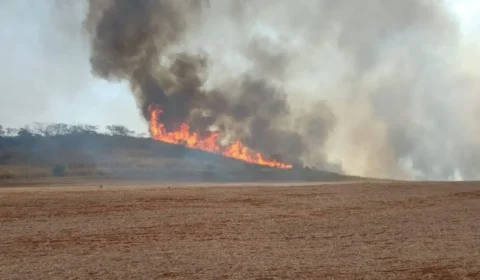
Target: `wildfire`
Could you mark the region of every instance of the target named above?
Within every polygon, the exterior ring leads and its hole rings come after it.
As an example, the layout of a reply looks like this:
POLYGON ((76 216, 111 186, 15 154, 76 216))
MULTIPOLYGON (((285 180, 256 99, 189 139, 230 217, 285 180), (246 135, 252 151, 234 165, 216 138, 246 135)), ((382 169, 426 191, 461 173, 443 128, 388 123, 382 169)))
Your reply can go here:
POLYGON ((190 128, 188 124, 182 123, 177 131, 166 131, 164 124, 158 121, 159 117, 163 112, 160 107, 149 105, 150 119, 150 124, 149 129, 153 139, 164 142, 174 144, 180 144, 193 149, 197 149, 220 154, 224 156, 255 164, 277 168, 286 169, 292 168, 293 166, 276 160, 268 160, 263 157, 261 153, 255 152, 243 145, 239 140, 227 146, 222 146, 218 144, 218 139, 220 135, 218 132, 213 132, 202 139, 196 132, 190 132, 190 128))

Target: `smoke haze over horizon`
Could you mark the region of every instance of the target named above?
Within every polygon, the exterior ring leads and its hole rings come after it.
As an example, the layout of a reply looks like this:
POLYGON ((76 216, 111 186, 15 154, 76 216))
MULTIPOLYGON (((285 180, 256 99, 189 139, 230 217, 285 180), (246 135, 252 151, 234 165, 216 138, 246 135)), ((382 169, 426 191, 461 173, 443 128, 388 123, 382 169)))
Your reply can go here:
POLYGON ((161 1, 92 0, 84 2, 68 2, 49 1, 49 5, 32 5, 25 1, 1 3, 2 19, 10 28, 1 30, 0 37, 11 43, 0 47, 7 67, 0 79, 0 124, 12 126, 37 121, 87 122, 103 125, 119 122, 137 130, 147 128, 148 104, 160 104, 165 111, 163 122, 172 127, 185 120, 196 132, 203 133, 214 127, 221 130, 225 136, 241 140, 254 149, 270 155, 279 154, 288 161, 300 161, 315 167, 355 175, 415 179, 480 179, 480 130, 476 122, 480 117, 480 56, 475 53, 480 33, 479 29, 461 27, 456 17, 466 9, 441 1, 427 0, 387 1, 373 0, 361 2, 319 0, 281 1, 259 0, 161 1), (27 20, 36 16, 43 19, 36 24, 27 20), (27 113, 19 114, 17 109, 24 107, 27 113))

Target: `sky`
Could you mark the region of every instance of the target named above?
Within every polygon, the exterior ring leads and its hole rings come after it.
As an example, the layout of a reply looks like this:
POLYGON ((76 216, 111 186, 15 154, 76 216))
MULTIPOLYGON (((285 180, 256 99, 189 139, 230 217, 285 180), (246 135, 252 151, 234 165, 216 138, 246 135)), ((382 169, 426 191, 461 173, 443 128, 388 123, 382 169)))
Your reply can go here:
MULTIPOLYGON (((120 124, 125 125, 138 132, 147 132, 147 125, 140 115, 127 84, 113 81, 109 82, 95 78, 91 75, 89 61, 89 47, 85 36, 82 32, 81 13, 77 13, 75 18, 59 18, 61 27, 50 15, 58 8, 65 9, 71 8, 66 5, 58 7, 55 1, 8 0, 0 2, 0 53, 4 68, 0 82, 0 123, 5 127, 17 127, 36 122, 91 123, 102 127, 109 124, 120 124)), ((455 15, 466 38, 480 38, 480 1, 472 0, 448 0, 447 4, 455 15)), ((85 7, 76 7, 76 12, 85 7)), ((82 6, 81 0, 77 4, 82 6)))
POLYGON ((449 0, 448 3, 455 15, 456 15, 461 27, 462 31, 467 35, 474 35, 475 33, 479 34, 480 28, 480 2, 473 0, 449 0))
POLYGON ((146 124, 141 118, 126 83, 109 82, 95 78, 91 73, 89 61, 89 45, 86 36, 82 31, 82 14, 78 13, 72 18, 57 18, 51 15, 58 9, 71 9, 78 12, 80 7, 60 6, 53 1, 12 0, 0 2, 0 57, 4 67, 0 83, 0 124, 6 127, 19 127, 35 122, 44 122, 89 123, 103 127, 109 124, 120 124, 125 125, 138 132, 147 132, 146 124))

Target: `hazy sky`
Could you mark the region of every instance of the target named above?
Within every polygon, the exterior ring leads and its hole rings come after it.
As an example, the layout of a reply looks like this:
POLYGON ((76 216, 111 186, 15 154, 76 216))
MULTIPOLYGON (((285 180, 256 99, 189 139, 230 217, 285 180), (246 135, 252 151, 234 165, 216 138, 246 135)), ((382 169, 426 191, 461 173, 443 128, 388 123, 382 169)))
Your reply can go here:
MULTIPOLYGON (((94 78, 90 73, 88 44, 81 30, 82 14, 78 13, 77 17, 69 18, 52 17, 52 13, 59 14, 57 9, 70 9, 77 12, 82 10, 82 1, 77 1, 79 6, 74 9, 68 5, 58 5, 59 1, 3 0, 0 4, 0 58, 4 66, 0 80, 0 123, 5 126, 20 126, 34 122, 49 122, 90 123, 102 126, 113 123, 124 124, 139 132, 146 132, 146 124, 139 115, 133 98, 126 84, 110 83, 94 78)), ((471 39, 480 34, 480 2, 475 0, 451 0, 447 1, 461 24, 463 32, 471 39)))
POLYGON ((462 29, 465 33, 469 35, 473 35, 473 33, 477 33, 477 37, 480 30, 480 2, 473 0, 450 0, 447 1, 456 15, 461 25, 462 29))
POLYGON ((90 123, 102 126, 114 123, 124 124, 138 131, 146 131, 146 125, 140 117, 133 98, 125 84, 109 83, 95 78, 90 74, 89 53, 89 45, 82 31, 82 19, 84 15, 80 13, 83 3, 77 1, 79 7, 58 4, 59 1, 8 0, 0 2, 0 58, 4 66, 0 80, 0 123, 5 127, 16 127, 35 122, 51 122, 90 123), (76 17, 59 19, 58 15, 66 14, 71 15, 73 13, 58 13, 58 9, 70 9, 77 12, 76 17))

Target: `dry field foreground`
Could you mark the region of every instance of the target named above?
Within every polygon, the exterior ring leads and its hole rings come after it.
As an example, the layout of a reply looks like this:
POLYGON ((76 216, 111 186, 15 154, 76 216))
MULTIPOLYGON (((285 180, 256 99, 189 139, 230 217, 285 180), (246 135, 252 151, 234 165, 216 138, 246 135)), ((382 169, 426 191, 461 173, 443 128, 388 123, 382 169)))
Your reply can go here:
POLYGON ((166 188, 153 185, 88 187, 22 188, 0 188, 0 279, 480 279, 480 183, 380 183, 313 184, 306 186, 247 187, 227 186, 166 188))

